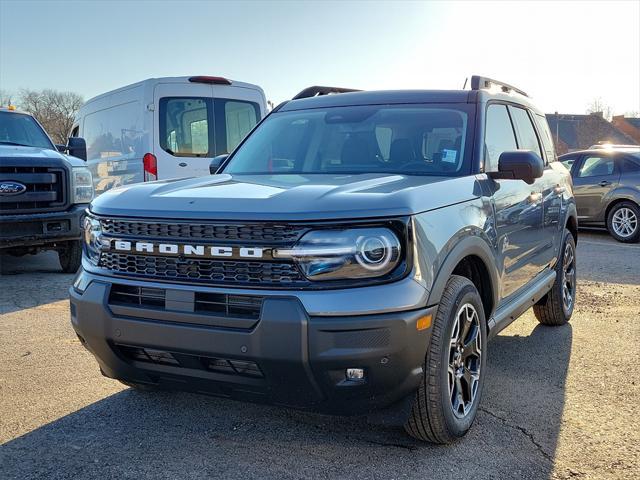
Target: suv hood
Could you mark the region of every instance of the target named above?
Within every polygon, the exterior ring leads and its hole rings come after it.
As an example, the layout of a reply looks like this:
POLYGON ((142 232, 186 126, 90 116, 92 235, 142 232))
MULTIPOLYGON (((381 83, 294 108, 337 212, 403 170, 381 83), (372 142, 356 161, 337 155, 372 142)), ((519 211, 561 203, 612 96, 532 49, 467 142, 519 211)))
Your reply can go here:
POLYGON ((0 159, 10 159, 23 160, 30 159, 42 160, 44 163, 38 163, 38 166, 47 164, 47 161, 53 161, 52 164, 58 164, 61 160, 72 166, 86 166, 86 163, 82 160, 71 156, 65 155, 55 150, 43 148, 26 146, 2 145, 0 143, 0 159))
POLYGON ((458 178, 380 174, 338 175, 237 175, 221 174, 208 177, 161 181, 122 187, 110 190, 95 199, 91 205, 90 210, 99 215, 179 219, 235 220, 312 220, 370 218, 408 215, 466 201, 477 197, 476 180, 474 176, 458 178))

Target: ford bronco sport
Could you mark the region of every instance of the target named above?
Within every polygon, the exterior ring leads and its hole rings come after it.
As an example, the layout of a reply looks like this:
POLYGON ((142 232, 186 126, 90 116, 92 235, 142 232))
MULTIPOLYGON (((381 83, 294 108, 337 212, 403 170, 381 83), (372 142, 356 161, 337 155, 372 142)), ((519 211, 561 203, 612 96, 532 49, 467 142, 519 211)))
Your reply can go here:
POLYGON ((94 193, 91 173, 83 160, 61 153, 62 150, 86 159, 86 145, 82 138, 70 138, 68 146, 56 146, 32 116, 9 107, 0 109, 0 252, 18 256, 37 253, 43 250, 56 250, 63 272, 75 273, 81 265, 82 247, 81 242, 84 212, 94 193))
POLYGON ((175 388, 338 414, 355 414, 408 403, 405 429, 415 438, 445 444, 465 434, 475 418, 486 374, 487 341, 532 306, 542 324, 565 325, 575 306, 577 220, 569 173, 556 159, 545 117, 519 89, 486 78, 473 76, 471 90, 350 92, 322 87, 311 88, 273 110, 226 159, 214 158, 212 177, 157 182, 111 190, 93 201, 86 224, 83 267, 70 290, 72 323, 82 343, 94 354, 104 375, 138 388, 175 388))

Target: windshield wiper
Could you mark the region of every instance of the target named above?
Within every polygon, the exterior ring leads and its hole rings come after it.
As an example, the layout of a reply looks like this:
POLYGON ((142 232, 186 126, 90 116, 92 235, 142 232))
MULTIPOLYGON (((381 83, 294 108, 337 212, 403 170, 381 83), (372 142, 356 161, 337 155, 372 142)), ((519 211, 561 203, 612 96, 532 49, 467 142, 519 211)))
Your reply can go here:
POLYGON ((0 144, 11 145, 16 146, 20 146, 31 147, 31 145, 23 144, 14 142, 6 141, 0 141, 0 144))

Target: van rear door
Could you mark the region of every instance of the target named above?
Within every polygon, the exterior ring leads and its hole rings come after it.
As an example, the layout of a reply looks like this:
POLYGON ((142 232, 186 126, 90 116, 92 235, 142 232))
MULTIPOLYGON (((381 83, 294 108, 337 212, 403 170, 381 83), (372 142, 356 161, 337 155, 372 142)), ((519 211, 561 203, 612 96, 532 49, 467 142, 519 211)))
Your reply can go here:
POLYGON ((154 153, 156 157, 158 179, 162 179, 198 176, 208 174, 209 159, 215 155, 212 96, 214 91, 210 84, 179 83, 159 83, 154 88, 154 153))
POLYGON ((161 179, 208 175, 210 159, 216 155, 231 152, 265 114, 264 99, 261 90, 241 86, 208 84, 193 82, 183 83, 160 83, 154 89, 155 117, 154 153, 157 160, 157 176, 161 179))

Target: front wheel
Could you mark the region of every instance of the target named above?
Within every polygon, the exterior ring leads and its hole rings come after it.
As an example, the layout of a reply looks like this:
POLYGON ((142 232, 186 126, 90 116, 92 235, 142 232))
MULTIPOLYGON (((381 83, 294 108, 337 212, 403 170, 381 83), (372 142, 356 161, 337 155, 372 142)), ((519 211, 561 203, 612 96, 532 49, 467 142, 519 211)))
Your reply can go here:
POLYGON ((464 277, 454 275, 449 279, 441 299, 433 325, 432 334, 423 369, 423 378, 415 397, 410 416, 405 425, 408 434, 420 440, 443 444, 450 443, 466 434, 474 421, 480 400, 485 373, 487 332, 482 302, 477 290, 471 281, 464 277))
POLYGON ((637 243, 640 239, 640 207, 632 202, 628 201, 624 201, 617 204, 611 209, 607 217, 607 227, 610 234, 618 241, 626 243, 637 243))
POLYGON ((82 249, 81 242, 79 240, 67 242, 65 246, 58 250, 58 254, 59 262, 64 273, 74 273, 81 267, 82 249))

